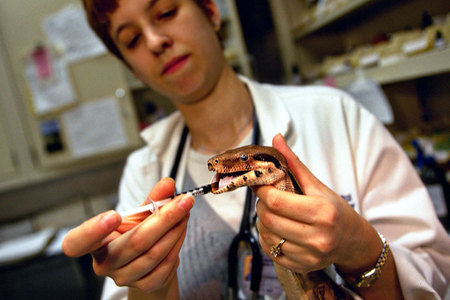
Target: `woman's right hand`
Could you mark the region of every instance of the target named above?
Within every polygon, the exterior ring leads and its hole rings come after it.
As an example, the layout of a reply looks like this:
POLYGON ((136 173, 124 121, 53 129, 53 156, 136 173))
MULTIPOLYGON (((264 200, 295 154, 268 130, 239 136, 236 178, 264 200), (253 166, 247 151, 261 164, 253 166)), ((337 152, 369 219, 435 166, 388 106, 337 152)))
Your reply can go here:
MULTIPOLYGON (((121 218, 117 212, 111 211, 100 214, 86 221, 69 232, 66 236, 62 245, 64 253, 68 256, 76 257, 89 253, 93 256, 93 267, 96 274, 100 276, 110 276, 117 285, 132 287, 147 292, 156 291, 167 285, 175 275, 179 261, 178 255, 185 237, 189 212, 195 200, 190 196, 181 195, 167 204, 159 210, 159 214, 144 219, 134 227, 126 231, 120 230, 121 218)), ((156 201, 174 194, 174 180, 166 178, 157 183, 150 193, 150 197, 156 201)))

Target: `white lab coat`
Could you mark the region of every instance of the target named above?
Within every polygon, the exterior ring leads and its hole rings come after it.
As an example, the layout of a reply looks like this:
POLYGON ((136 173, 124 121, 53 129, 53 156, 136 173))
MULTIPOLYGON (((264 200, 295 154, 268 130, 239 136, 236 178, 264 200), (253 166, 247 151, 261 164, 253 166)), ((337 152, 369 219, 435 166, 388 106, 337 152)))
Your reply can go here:
MULTIPOLYGON (((343 197, 389 241, 405 299, 438 299, 445 294, 450 278, 450 239, 437 218, 427 192, 406 155, 389 133, 372 115, 356 103, 348 94, 327 87, 293 87, 265 85, 241 77, 248 87, 252 96, 261 128, 262 144, 270 145, 273 135, 282 133, 293 150, 307 167, 325 184, 343 197)), ((120 186, 118 210, 125 210, 139 205, 156 182, 169 174, 178 144, 184 122, 180 114, 177 112, 142 132, 142 137, 148 145, 129 156, 120 186)), ((126 289, 118 289, 109 278, 105 285, 103 297, 107 299, 117 299, 126 294, 126 289)), ((180 191, 187 162, 183 156, 179 168, 177 186, 180 191)), ((186 147, 190 145, 188 136, 186 147)))

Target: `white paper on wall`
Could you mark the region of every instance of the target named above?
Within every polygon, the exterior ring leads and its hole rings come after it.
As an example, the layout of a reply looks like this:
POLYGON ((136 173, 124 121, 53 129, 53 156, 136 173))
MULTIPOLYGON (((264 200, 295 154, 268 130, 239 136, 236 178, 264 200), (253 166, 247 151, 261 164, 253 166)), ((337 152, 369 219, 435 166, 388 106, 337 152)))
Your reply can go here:
POLYGON ((44 19, 42 26, 48 40, 53 46, 57 50, 61 51, 65 58, 69 61, 73 61, 106 53, 106 49, 99 39, 91 29, 88 24, 83 10, 80 6, 73 4, 69 4, 58 12, 44 19))
POLYGON ((108 98, 100 99, 82 104, 73 109, 64 112, 62 116, 62 120, 71 150, 73 157, 81 157, 95 154, 123 147, 127 145, 128 141, 121 116, 120 109, 118 106, 117 101, 113 96, 108 98))
POLYGON ((42 115, 54 111, 71 104, 76 101, 76 96, 72 86, 70 78, 67 71, 67 64, 61 59, 52 59, 53 75, 48 79, 43 80, 38 77, 34 66, 31 60, 29 60, 25 68, 25 72, 29 87, 33 111, 38 115, 42 115))

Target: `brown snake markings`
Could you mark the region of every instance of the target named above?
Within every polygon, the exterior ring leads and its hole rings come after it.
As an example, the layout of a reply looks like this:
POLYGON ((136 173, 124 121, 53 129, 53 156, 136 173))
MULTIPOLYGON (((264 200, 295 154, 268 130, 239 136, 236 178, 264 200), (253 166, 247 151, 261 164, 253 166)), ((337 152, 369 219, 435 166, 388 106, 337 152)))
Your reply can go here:
MULTIPOLYGON (((288 168, 284 156, 278 151, 272 147, 258 146, 246 146, 230 150, 213 157, 208 160, 208 170, 217 173, 215 179, 218 180, 228 178, 226 185, 220 184, 218 188, 213 188, 213 193, 218 194, 234 190, 240 187, 260 185, 271 185, 280 190, 301 194, 301 190, 288 168)), ((316 271, 305 274, 296 273, 285 268, 274 261, 275 270, 288 300, 297 299, 325 300, 332 299, 352 299, 352 297, 348 294, 329 278, 323 270, 316 271)))

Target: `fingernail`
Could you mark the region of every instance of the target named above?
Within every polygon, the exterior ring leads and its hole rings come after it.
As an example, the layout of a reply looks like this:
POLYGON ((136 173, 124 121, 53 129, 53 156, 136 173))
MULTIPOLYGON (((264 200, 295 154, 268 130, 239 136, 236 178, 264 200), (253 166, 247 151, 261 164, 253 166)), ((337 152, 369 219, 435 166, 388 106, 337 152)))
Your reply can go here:
POLYGON ((119 223, 119 218, 116 212, 115 211, 111 211, 101 217, 100 222, 101 226, 106 229, 109 230, 114 227, 119 223))
POLYGON ((187 212, 192 208, 195 202, 194 198, 191 193, 188 193, 179 201, 178 206, 180 207, 187 212))

